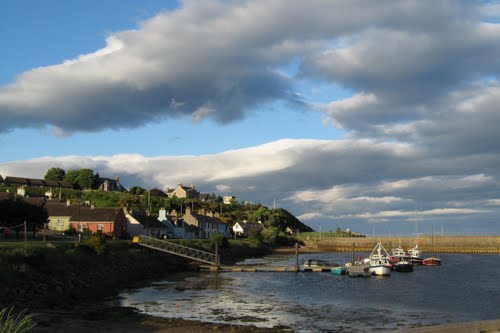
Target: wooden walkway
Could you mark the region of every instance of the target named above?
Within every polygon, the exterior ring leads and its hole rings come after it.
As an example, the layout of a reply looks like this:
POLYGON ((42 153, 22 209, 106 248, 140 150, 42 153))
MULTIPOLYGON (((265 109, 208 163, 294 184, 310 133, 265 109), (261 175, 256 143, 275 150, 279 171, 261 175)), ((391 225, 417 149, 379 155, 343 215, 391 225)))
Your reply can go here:
POLYGON ((283 266, 279 267, 269 266, 243 266, 239 265, 233 266, 221 266, 219 267, 203 265, 199 267, 201 271, 231 272, 291 272, 295 273, 300 272, 331 272, 332 267, 316 267, 308 268, 292 266, 283 266))

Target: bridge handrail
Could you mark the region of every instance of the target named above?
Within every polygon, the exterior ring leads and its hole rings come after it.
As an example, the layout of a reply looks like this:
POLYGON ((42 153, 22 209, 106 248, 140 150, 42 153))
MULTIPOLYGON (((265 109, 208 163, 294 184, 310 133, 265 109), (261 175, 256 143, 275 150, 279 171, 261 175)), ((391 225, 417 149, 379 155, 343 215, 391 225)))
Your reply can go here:
POLYGON ((160 240, 155 238, 143 235, 140 235, 136 241, 138 244, 170 252, 171 253, 193 259, 198 260, 218 266, 219 262, 217 254, 201 250, 196 249, 175 243, 164 240, 160 240))

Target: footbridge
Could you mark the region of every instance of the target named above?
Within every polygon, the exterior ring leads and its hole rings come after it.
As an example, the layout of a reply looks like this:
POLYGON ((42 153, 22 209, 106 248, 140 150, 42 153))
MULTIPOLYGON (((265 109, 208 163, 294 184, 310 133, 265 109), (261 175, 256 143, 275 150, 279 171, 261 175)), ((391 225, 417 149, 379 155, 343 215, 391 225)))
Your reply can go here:
POLYGON ((220 265, 220 258, 217 252, 217 245, 216 248, 216 252, 214 253, 208 252, 185 246, 172 242, 158 239, 144 235, 140 235, 133 238, 133 242, 141 246, 164 252, 174 255, 186 258, 206 264, 208 264, 219 269, 220 265))

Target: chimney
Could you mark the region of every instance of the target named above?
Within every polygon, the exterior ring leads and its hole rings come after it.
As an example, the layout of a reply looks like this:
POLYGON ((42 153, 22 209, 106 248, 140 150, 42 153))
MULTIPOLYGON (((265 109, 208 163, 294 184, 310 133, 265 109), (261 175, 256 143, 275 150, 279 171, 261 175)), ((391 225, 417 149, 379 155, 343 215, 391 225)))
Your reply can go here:
POLYGON ((66 205, 69 206, 71 205, 71 201, 69 198, 66 202, 66 205))
POLYGON ((171 211, 170 214, 172 216, 177 217, 178 214, 176 210, 175 209, 171 211))
POLYGON ((185 210, 185 214, 191 214, 191 208, 190 207, 186 207, 185 210))
POLYGON ((192 184, 191 187, 191 189, 195 190, 195 185, 192 184))
POLYGON ((115 179, 118 184, 119 181, 119 176, 115 176, 115 179))
POLYGON ((92 209, 96 208, 95 207, 93 204, 89 207, 92 209))

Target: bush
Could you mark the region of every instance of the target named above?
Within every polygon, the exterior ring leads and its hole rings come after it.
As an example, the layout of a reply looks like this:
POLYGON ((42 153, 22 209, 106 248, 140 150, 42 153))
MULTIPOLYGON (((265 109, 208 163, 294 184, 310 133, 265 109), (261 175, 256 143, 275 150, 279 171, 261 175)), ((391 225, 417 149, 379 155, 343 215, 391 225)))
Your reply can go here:
POLYGON ((209 240, 212 247, 216 247, 214 246, 217 245, 222 249, 227 248, 229 247, 229 243, 227 239, 224 235, 220 234, 215 234, 210 237, 209 240))
POLYGON ((105 243, 106 241, 104 235, 101 233, 98 233, 91 235, 89 239, 87 239, 85 243, 88 246, 94 251, 98 254, 101 254, 105 252, 105 243))
POLYGON ((74 236, 77 234, 77 231, 75 227, 74 226, 70 224, 68 229, 64 231, 65 235, 74 236))
POLYGON ((32 323, 33 315, 29 314, 26 314, 26 310, 22 310, 16 317, 13 313, 13 308, 5 308, 0 311, 0 333, 8 333, 13 332, 20 333, 29 332, 36 326, 32 323))
POLYGON ((248 239, 251 245, 255 247, 256 247, 262 244, 263 242, 263 238, 261 230, 253 229, 249 231, 248 239))

